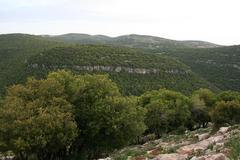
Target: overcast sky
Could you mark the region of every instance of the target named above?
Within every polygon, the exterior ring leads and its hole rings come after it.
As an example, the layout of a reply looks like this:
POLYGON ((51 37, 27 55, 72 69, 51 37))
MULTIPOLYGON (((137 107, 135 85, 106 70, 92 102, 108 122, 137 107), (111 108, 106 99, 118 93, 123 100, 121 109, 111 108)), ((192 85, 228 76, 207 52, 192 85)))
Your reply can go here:
POLYGON ((133 33, 138 34, 152 35, 167 38, 181 40, 203 40, 225 45, 240 44, 240 0, 0 0, 0 33, 19 33, 42 34, 53 34, 76 33, 99 34, 114 36, 129 34, 133 33))

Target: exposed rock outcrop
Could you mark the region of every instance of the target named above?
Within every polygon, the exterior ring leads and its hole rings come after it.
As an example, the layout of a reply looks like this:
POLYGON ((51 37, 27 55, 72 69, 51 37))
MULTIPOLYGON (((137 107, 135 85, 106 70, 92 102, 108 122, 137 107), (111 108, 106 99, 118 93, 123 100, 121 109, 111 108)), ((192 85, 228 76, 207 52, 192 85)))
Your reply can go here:
POLYGON ((190 73, 190 70, 182 70, 174 68, 170 69, 164 69, 166 70, 154 68, 139 68, 120 66, 105 66, 101 65, 85 66, 76 65, 68 66, 64 65, 60 66, 55 65, 49 66, 41 65, 37 64, 33 64, 29 67, 36 69, 36 68, 40 68, 59 69, 63 69, 70 68, 77 71, 91 71, 89 72, 96 71, 115 72, 119 73, 120 72, 125 72, 135 74, 158 74, 162 72, 169 74, 186 74, 190 73))
POLYGON ((211 133, 211 128, 203 129, 199 131, 198 130, 191 132, 187 132, 183 135, 169 135, 164 138, 148 142, 142 145, 138 145, 133 147, 126 148, 115 154, 122 154, 132 152, 130 153, 135 153, 139 156, 127 156, 129 160, 143 160, 141 159, 148 160, 229 160, 228 156, 230 150, 226 147, 225 143, 228 142, 232 135, 240 134, 240 126, 236 127, 222 127, 214 134, 211 133))

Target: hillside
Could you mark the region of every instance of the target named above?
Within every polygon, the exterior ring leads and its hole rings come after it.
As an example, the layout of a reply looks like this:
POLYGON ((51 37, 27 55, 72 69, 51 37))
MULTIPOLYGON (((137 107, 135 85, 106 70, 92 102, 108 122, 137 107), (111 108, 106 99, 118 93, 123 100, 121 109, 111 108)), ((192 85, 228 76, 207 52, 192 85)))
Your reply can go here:
POLYGON ((100 35, 77 34, 72 33, 68 34, 56 36, 48 36, 49 39, 52 40, 70 43, 83 44, 108 44, 113 45, 130 47, 135 48, 140 48, 145 50, 158 51, 165 51, 166 49, 183 48, 213 48, 218 47, 220 46, 212 43, 201 41, 179 41, 162 38, 153 36, 142 35, 138 35, 134 34, 121 36, 117 37, 111 37, 100 35))
POLYGON ((49 39, 53 40, 71 43, 96 44, 107 44, 119 46, 125 46, 133 48, 137 48, 142 49, 148 52, 163 54, 176 58, 187 65, 191 67, 192 71, 200 75, 205 79, 214 84, 219 88, 223 90, 240 90, 239 79, 240 81, 240 63, 240 46, 231 46, 223 47, 210 43, 202 41, 179 41, 166 39, 158 37, 141 35, 128 35, 116 37, 111 38, 106 36, 98 35, 93 36, 85 34, 65 34, 67 35, 54 36, 49 39))
POLYGON ((135 160, 192 160, 221 160, 234 159, 230 156, 232 156, 230 144, 233 143, 233 139, 237 140, 237 136, 240 132, 240 125, 229 127, 222 127, 215 133, 212 132, 212 128, 210 127, 193 131, 189 131, 182 135, 168 135, 164 136, 160 139, 149 141, 141 145, 129 146, 117 151, 109 157, 101 160, 120 160, 124 159, 135 160))
POLYGON ((234 90, 239 91, 240 89, 240 83, 239 85, 240 79, 240 46, 232 46, 228 47, 224 47, 207 49, 180 49, 176 51, 169 51, 168 55, 174 57, 178 59, 187 65, 191 67, 192 70, 200 75, 210 82, 214 84, 219 88, 223 90, 234 90))
POLYGON ((27 59, 31 56, 41 52, 47 49, 60 45, 60 43, 49 41, 40 37, 36 36, 21 34, 8 34, 4 35, 0 35, 0 93, 2 93, 5 87, 11 84, 17 83, 22 81, 25 77, 24 72, 24 66, 27 61, 27 59))
POLYGON ((146 54, 140 51, 122 47, 114 47, 98 45, 80 45, 82 46, 66 47, 59 47, 48 50, 29 59, 27 71, 29 75, 40 76, 40 77, 45 75, 50 71, 60 69, 67 69, 82 73, 108 73, 113 80, 117 83, 125 94, 129 94, 138 95, 148 90, 163 88, 167 88, 184 92, 185 93, 189 93, 200 87, 209 87, 215 89, 217 89, 191 71, 189 67, 178 61, 161 55, 153 54, 146 54))

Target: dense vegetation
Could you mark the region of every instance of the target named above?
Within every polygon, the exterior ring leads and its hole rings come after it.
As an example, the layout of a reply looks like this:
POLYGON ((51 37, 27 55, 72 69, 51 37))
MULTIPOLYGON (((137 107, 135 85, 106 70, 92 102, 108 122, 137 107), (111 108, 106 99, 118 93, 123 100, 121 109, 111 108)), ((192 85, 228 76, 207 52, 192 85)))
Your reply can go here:
MULTIPOLYGON (((156 53, 161 55, 164 54, 177 58, 182 62, 189 66, 194 73, 198 74, 197 79, 199 79, 199 75, 213 85, 222 90, 233 90, 240 91, 239 84, 239 58, 240 46, 221 47, 207 42, 189 41, 175 41, 157 37, 136 35, 130 35, 113 38, 100 35, 94 36, 79 34, 70 34, 58 36, 37 36, 21 34, 8 34, 4 35, 0 35, 0 93, 3 93, 5 87, 12 84, 22 82, 26 79, 26 73, 23 71, 29 58, 44 51, 57 46, 65 46, 65 43, 70 44, 82 43, 85 44, 105 44, 117 46, 121 45, 130 47, 143 49, 148 52, 156 53)), ((119 74, 116 76, 111 76, 116 82, 125 80, 124 84, 129 82, 125 79, 126 75, 119 74)), ((146 79, 146 76, 132 75, 132 80, 136 83, 145 81, 140 79, 146 79)), ((136 94, 142 92, 140 88, 135 86, 132 88, 130 83, 126 86, 130 87, 124 90, 133 90, 132 93, 136 94)), ((157 83, 153 82, 149 86, 149 90, 158 88, 153 86, 170 86, 170 84, 157 83)), ((182 85, 176 85, 169 89, 176 89, 178 91, 183 91, 178 87, 182 85)), ((155 79, 157 77, 149 75, 149 79, 155 79)), ((169 82, 170 83, 176 84, 179 81, 169 82)), ((188 77, 183 81, 190 81, 188 77)), ((163 75, 163 79, 168 78, 163 75)), ((164 83, 168 83, 166 79, 164 83)), ((189 87, 191 85, 185 85, 189 87)), ((141 87, 144 88, 148 88, 148 87, 141 87)))
POLYGON ((30 56, 37 54, 47 49, 60 45, 60 43, 49 41, 40 37, 36 36, 21 34, 8 34, 4 35, 0 35, 0 94, 5 90, 4 88, 9 85, 16 83, 22 82, 26 77, 24 70, 25 64, 30 56))
POLYGON ((215 85, 219 88, 223 90, 232 90, 239 91, 240 89, 240 82, 239 84, 240 78, 240 46, 231 46, 229 47, 225 47, 205 49, 180 49, 173 51, 169 51, 167 52, 169 56, 175 57, 187 65, 191 67, 192 70, 196 73, 200 75, 211 83, 215 85))
POLYGON ((170 40, 162 38, 150 36, 132 35, 121 36, 113 38, 104 36, 94 36, 78 34, 68 34, 49 38, 53 40, 71 43, 98 44, 105 44, 118 45, 125 46, 133 48, 139 48, 149 52, 160 54, 166 54, 173 57, 178 59, 182 62, 191 67, 192 70, 217 87, 222 90, 234 90, 239 91, 240 89, 239 81, 240 73, 240 46, 234 46, 224 47, 206 42, 196 41, 178 41, 170 40))
POLYGON ((181 132, 187 129, 195 129, 195 127, 206 127, 205 122, 213 122, 216 127, 239 124, 240 102, 240 93, 229 91, 216 94, 207 89, 200 89, 196 91, 188 97, 179 92, 163 89, 147 92, 139 97, 128 97, 122 96, 116 84, 104 75, 76 75, 70 72, 62 71, 50 73, 46 79, 38 80, 31 78, 24 84, 16 85, 9 87, 6 95, 1 102, 0 111, 0 150, 2 152, 12 151, 15 154, 16 158, 21 160, 38 159, 92 159, 106 156, 114 150, 129 144, 136 143, 139 137, 149 134, 154 134, 159 137, 170 132, 181 132), (199 122, 196 117, 203 113, 210 117, 204 120, 199 122), (192 111, 196 107, 201 109, 192 111))
MULTIPOLYGON (((74 35, 67 35, 56 37, 47 37, 17 34, 10 35, 0 35, 0 153, 13 153, 17 159, 24 160, 36 159, 40 160, 47 159, 51 160, 68 159, 94 159, 106 156, 115 150, 130 144, 141 143, 145 136, 152 135, 157 138, 169 133, 181 133, 187 129, 192 130, 207 126, 211 122, 216 127, 238 124, 240 123, 240 88, 239 83, 240 71, 240 46, 213 48, 217 45, 201 42, 182 42, 163 39, 154 37, 133 35, 111 38, 104 36, 74 35), (135 49, 120 47, 119 45, 148 50, 146 53, 135 49), (72 45, 81 42, 94 45, 72 45), (230 89, 236 91, 219 91, 219 88, 223 90, 230 89), (56 71, 59 69, 66 69, 71 71, 56 71), (114 46, 95 45, 97 44, 105 44, 114 46), (26 78, 32 75, 36 78, 26 78), (212 89, 200 89, 198 88, 208 88, 212 89), (6 89, 6 93, 2 94, 6 89)), ((231 157, 239 157, 239 143, 235 143, 240 137, 236 137, 231 143, 232 149, 231 157)))
MULTIPOLYGON (((72 44, 73 42, 69 41, 61 42, 57 42, 48 37, 20 34, 8 34, 6 35, 0 35, 0 96, 4 93, 6 87, 10 85, 24 82, 29 74, 26 73, 26 68, 31 62, 33 58, 35 61, 39 60, 40 62, 49 58, 47 66, 55 64, 55 59, 59 65, 60 63, 62 68, 66 65, 107 65, 128 67, 128 69, 133 67, 142 69, 155 68, 162 70, 157 74, 149 74, 145 75, 141 74, 129 74, 125 72, 118 73, 114 72, 103 72, 110 74, 110 78, 116 82, 120 87, 120 89, 123 93, 128 94, 138 95, 148 90, 157 89, 164 87, 186 93, 190 93, 195 89, 202 87, 209 87, 215 90, 218 89, 191 71, 188 75, 176 74, 168 74, 164 72, 179 71, 188 71, 190 68, 180 62, 160 55, 148 54, 150 55, 145 54, 138 50, 121 47, 99 46, 89 45, 78 47, 76 52, 69 54, 70 50, 64 47, 68 45, 64 42, 72 44), (48 50, 59 46, 60 48, 49 51, 48 50), (41 56, 42 52, 46 57, 45 58, 41 56), (36 58, 35 55, 38 55, 40 58, 36 58), (73 56, 78 55, 78 58, 73 56), (167 70, 169 69, 176 69, 174 70, 167 70)), ((42 76, 46 70, 40 70, 39 72, 35 70, 31 71, 30 69, 28 73, 38 74, 37 73, 41 72, 41 74, 36 76, 42 76)), ((104 36, 97 36, 99 41, 102 41, 108 38, 104 36)), ((74 71, 70 66, 65 67, 74 71)), ((152 37, 146 37, 145 41, 150 38, 152 37)), ((134 38, 139 36, 130 36, 134 38)), ((96 73, 104 73, 99 71, 96 73)), ((92 43, 87 41, 86 41, 86 43, 92 43)), ((70 38, 67 34, 66 37, 70 38)), ((87 71, 81 71, 82 73, 87 71)), ((86 38, 82 37, 85 40, 88 36, 86 38)))
POLYGON ((32 75, 42 77, 50 71, 61 69, 68 69, 78 73, 105 73, 109 74, 110 78, 117 83, 124 94, 131 95, 139 95, 144 92, 154 89, 165 88, 177 90, 189 94, 194 90, 203 87, 209 87, 215 89, 216 88, 200 77, 191 71, 189 67, 178 61, 171 58, 155 54, 147 54, 137 50, 121 47, 115 47, 96 45, 83 45, 79 46, 54 48, 43 53, 32 57, 29 59, 27 68, 29 75, 32 75), (118 68, 123 68, 119 71, 116 71, 118 68), (149 70, 152 73, 144 73, 149 70), (102 67, 106 69, 98 69, 102 67), (133 70, 140 70, 136 71, 133 70))
POLYGON ((147 132, 151 133, 155 133, 158 138, 160 138, 163 133, 168 133, 172 131, 180 128, 184 128, 184 126, 187 122, 191 115, 190 114, 188 98, 180 93, 168 90, 162 89, 164 90, 154 91, 148 92, 142 95, 139 100, 140 106, 147 109, 147 113, 146 115, 145 122, 148 127, 148 128, 147 132))
POLYGON ((17 157, 22 160, 35 159, 66 159, 70 154, 73 159, 93 159, 108 153, 114 149, 128 144, 143 132, 145 128, 143 121, 144 115, 144 110, 136 105, 136 98, 132 97, 123 97, 118 90, 117 85, 105 76, 101 75, 90 75, 80 76, 74 75, 69 72, 60 71, 55 73, 51 73, 46 80, 40 80, 30 79, 23 85, 16 85, 9 88, 3 104, 0 108, 0 146, 1 152, 10 150, 14 152, 17 157))

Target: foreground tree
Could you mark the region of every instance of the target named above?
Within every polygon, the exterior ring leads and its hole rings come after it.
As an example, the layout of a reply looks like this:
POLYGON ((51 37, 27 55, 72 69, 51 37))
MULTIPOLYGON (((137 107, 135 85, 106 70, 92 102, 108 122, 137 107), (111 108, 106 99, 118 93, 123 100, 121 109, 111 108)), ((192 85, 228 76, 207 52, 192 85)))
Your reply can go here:
POLYGON ((184 127, 186 123, 190 116, 190 113, 188 103, 188 98, 180 93, 164 89, 160 89, 162 90, 148 92, 141 96, 140 98, 140 102, 139 102, 141 106, 147 109, 147 112, 145 122, 148 128, 148 132, 153 133, 155 133, 157 137, 160 137, 163 133, 167 133, 171 131, 177 130, 184 127))
POLYGON ((208 123, 211 120, 208 109, 205 104, 204 101, 200 100, 198 96, 192 96, 191 99, 190 112, 191 110, 191 119, 189 119, 188 128, 191 130, 202 127, 206 127, 208 123))
POLYGON ((144 132, 145 128, 144 121, 144 109, 137 106, 136 98, 132 97, 122 97, 116 84, 109 79, 107 75, 73 75, 72 73, 64 71, 58 71, 60 72, 51 73, 48 77, 54 79, 65 86, 65 91, 67 94, 68 99, 74 106, 75 117, 78 127, 81 131, 71 150, 79 156, 78 159, 91 159, 98 158, 105 154, 105 155, 115 149, 128 144, 144 132))
POLYGON ((53 79, 41 80, 29 79, 25 85, 16 85, 9 88, 5 99, 3 105, 0 109, 0 134, 1 150, 6 151, 10 150, 14 152, 19 159, 26 160, 31 156, 40 159, 64 159, 68 152, 69 147, 77 135, 78 130, 72 113, 73 109, 70 103, 65 100, 64 88, 60 83, 53 79))
POLYGON ((211 118, 216 127, 218 127, 222 126, 226 124, 230 125, 239 124, 240 122, 240 102, 235 100, 233 101, 226 101, 228 102, 223 101, 217 102, 217 103, 214 109, 211 113, 211 118))
POLYGON ((240 122, 240 94, 239 92, 229 91, 224 91, 217 95, 217 98, 218 100, 211 113, 211 118, 216 127, 219 127, 228 124, 228 125, 239 124, 240 122))
POLYGON ((188 127, 189 129, 193 129, 202 127, 206 127, 209 122, 211 121, 210 114, 209 114, 213 107, 216 101, 216 97, 214 93, 208 89, 198 89, 200 90, 196 90, 192 95, 190 99, 191 104, 190 102, 191 119, 189 119, 188 127))

